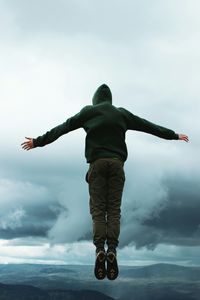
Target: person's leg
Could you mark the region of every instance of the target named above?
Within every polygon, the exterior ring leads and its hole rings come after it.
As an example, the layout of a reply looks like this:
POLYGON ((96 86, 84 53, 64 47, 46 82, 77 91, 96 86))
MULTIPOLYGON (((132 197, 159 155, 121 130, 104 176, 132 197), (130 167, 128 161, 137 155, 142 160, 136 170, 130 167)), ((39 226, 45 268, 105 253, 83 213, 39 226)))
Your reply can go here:
POLYGON ((93 224, 93 241, 95 246, 99 249, 104 249, 106 238, 106 210, 107 188, 107 162, 101 159, 99 159, 90 165, 87 178, 88 178, 89 187, 90 201, 90 212, 92 216, 93 224))
POLYGON ((90 212, 92 216, 93 224, 93 242, 96 247, 96 257, 95 264, 94 273, 97 279, 101 280, 105 278, 106 274, 105 262, 106 258, 104 247, 106 239, 106 210, 107 188, 107 163, 102 160, 98 160, 91 164, 87 176, 87 180, 89 184, 90 204, 90 212))
POLYGON ((123 167, 123 163, 119 160, 112 160, 111 162, 110 160, 108 179, 108 184, 107 207, 107 244, 109 249, 115 249, 118 245, 119 241, 118 240, 120 232, 120 228, 121 206, 121 202, 124 185, 125 180, 125 176, 123 167))
POLYGON ((109 165, 108 184, 107 207, 107 243, 108 247, 107 254, 107 278, 114 281, 117 277, 119 272, 116 254, 116 248, 119 242, 118 240, 120 232, 120 228, 121 206, 121 201, 123 190, 125 178, 123 167, 123 162, 116 160, 112 160, 109 165))

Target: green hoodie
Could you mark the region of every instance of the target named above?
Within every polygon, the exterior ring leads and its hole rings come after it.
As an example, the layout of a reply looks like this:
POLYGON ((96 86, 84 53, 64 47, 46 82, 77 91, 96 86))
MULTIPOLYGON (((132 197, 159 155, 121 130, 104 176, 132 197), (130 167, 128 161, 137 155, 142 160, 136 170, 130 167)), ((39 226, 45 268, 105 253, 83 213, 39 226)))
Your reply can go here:
POLYGON ((150 122, 135 115, 123 108, 117 108, 112 105, 112 95, 108 85, 103 84, 96 91, 92 99, 93 105, 86 106, 77 114, 68 119, 62 124, 54 128, 33 140, 34 147, 41 147, 53 142, 61 136, 69 132, 82 127, 86 132, 85 149, 85 156, 88 163, 89 163, 99 158, 118 158, 124 161, 127 159, 127 149, 125 141, 125 134, 127 130, 135 130, 145 132, 169 140, 178 139, 178 135, 173 131, 150 122))

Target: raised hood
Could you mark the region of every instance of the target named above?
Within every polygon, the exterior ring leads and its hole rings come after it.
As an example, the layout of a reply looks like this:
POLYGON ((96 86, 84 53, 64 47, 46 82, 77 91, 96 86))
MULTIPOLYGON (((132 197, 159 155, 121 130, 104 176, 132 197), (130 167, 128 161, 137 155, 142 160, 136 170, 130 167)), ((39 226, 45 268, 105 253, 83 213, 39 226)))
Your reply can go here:
POLYGON ((106 84, 102 84, 96 91, 92 99, 92 100, 93 105, 95 105, 99 104, 103 102, 107 102, 111 104, 112 104, 112 94, 110 89, 106 84))

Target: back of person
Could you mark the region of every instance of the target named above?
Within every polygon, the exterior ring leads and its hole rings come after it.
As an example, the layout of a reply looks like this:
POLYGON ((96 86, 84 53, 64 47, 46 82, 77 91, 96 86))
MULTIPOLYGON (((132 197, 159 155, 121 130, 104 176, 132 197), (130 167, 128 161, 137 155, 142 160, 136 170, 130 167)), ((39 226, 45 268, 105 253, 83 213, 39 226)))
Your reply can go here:
POLYGON ((117 157, 125 162, 127 155, 127 151, 125 141, 125 133, 127 129, 123 114, 120 110, 111 104, 107 102, 103 102, 94 106, 87 107, 89 111, 90 116, 86 122, 84 123, 83 127, 87 134, 86 137, 86 157, 89 157, 88 162, 93 161, 98 158, 109 157, 117 157))
POLYGON ((28 150, 38 147, 42 147, 53 142, 61 136, 69 132, 82 127, 86 132, 85 147, 85 155, 86 159, 89 164, 89 168, 85 178, 89 185, 90 203, 90 210, 93 221, 93 242, 96 247, 96 256, 94 272, 97 279, 102 280, 107 276, 108 279, 113 280, 117 278, 118 274, 117 254, 116 249, 119 242, 120 227, 121 207, 121 201, 125 179, 124 168, 124 163, 127 158, 127 149, 125 141, 125 135, 127 130, 133 130, 142 131, 169 140, 183 140, 188 142, 188 136, 183 134, 176 134, 173 130, 157 125, 135 115, 123 108, 116 108, 112 103, 112 96, 111 91, 107 85, 103 84, 98 88, 93 97, 92 101, 92 105, 88 105, 81 109, 79 113, 69 118, 63 123, 55 127, 41 136, 34 138, 27 138, 28 140, 21 144, 24 150, 28 150), (105 252, 105 244, 107 244, 107 252, 105 252))

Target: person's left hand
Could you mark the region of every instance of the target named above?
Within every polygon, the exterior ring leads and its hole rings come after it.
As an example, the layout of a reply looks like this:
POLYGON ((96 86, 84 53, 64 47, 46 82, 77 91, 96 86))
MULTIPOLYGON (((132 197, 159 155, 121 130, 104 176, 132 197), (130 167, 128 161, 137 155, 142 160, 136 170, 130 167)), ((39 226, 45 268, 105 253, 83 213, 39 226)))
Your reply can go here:
POLYGON ((189 137, 187 135, 183 134, 178 134, 179 138, 179 140, 182 140, 186 142, 189 142, 189 137))
POLYGON ((34 149, 33 138, 25 137, 28 141, 23 142, 21 145, 24 150, 28 150, 27 151, 32 149, 33 147, 34 149))

